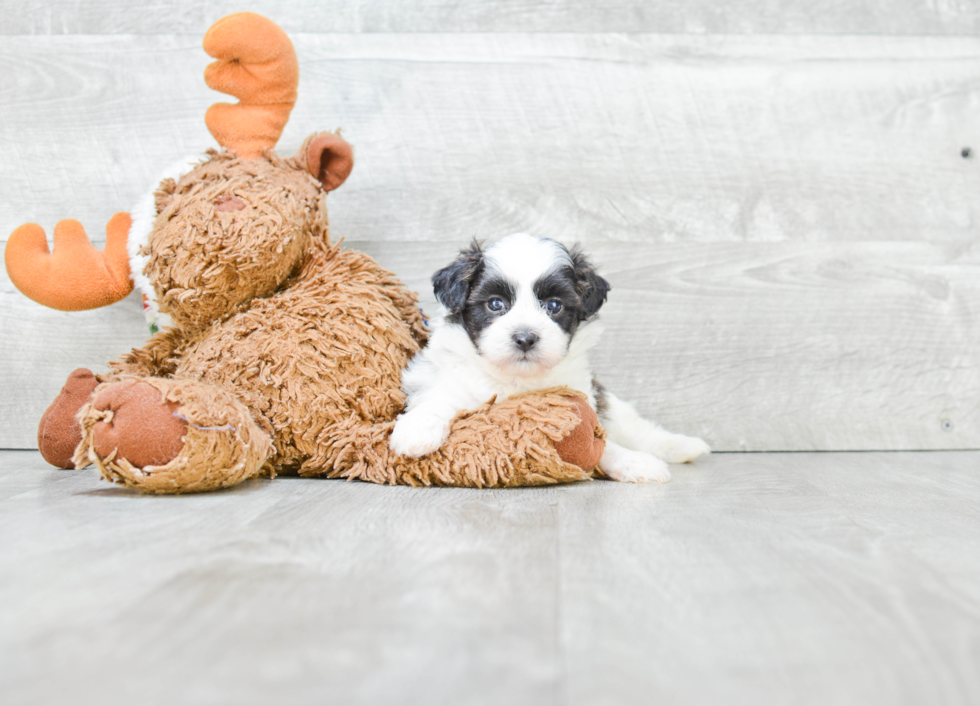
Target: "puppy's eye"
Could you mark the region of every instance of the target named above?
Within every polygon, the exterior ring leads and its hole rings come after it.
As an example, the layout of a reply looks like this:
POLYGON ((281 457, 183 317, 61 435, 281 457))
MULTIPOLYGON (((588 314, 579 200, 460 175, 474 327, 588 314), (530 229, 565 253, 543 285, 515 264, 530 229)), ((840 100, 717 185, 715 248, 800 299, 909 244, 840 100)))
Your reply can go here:
POLYGON ((548 314, 553 316, 561 312, 563 308, 562 302, 557 300, 551 300, 547 302, 545 307, 548 314))
POLYGON ((503 299, 495 297, 487 301, 486 306, 489 311, 494 312, 500 312, 504 310, 506 305, 503 299))

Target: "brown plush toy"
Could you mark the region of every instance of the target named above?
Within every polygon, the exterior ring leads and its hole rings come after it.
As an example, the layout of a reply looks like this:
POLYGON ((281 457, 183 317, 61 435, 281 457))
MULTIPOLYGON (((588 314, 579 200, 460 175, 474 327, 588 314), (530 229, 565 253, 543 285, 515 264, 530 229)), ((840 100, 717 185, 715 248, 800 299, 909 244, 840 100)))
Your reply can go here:
POLYGON ((555 483, 589 478, 604 444, 596 417, 580 395, 563 388, 528 394, 459 414, 443 449, 417 460, 391 454, 387 437, 403 404, 400 371, 425 342, 427 333, 413 293, 366 255, 340 248, 329 241, 324 195, 342 184, 353 168, 352 148, 339 134, 324 132, 309 136, 294 157, 282 158, 272 151, 295 100, 299 68, 291 42, 278 25, 250 12, 223 17, 206 34, 203 46, 216 60, 204 74, 209 86, 240 98, 238 105, 217 104, 206 113, 207 125, 224 150, 211 152, 191 169, 164 179, 152 196, 130 214, 119 213, 109 221, 104 252, 94 250, 77 221, 62 221, 56 226, 52 253, 40 225, 18 227, 7 242, 6 263, 13 284, 38 303, 64 310, 90 309, 121 300, 139 283, 147 310, 162 328, 143 345, 111 363, 108 375, 76 370, 40 422, 38 441, 44 458, 61 467, 96 465, 104 478, 145 492, 177 493, 225 488, 257 475, 289 472, 396 484, 495 486, 555 483))

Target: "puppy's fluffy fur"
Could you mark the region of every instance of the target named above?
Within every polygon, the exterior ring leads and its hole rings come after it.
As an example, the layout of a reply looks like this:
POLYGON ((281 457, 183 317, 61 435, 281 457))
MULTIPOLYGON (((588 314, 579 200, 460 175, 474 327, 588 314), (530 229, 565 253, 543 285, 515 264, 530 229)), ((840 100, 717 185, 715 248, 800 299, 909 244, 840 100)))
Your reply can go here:
POLYGON ((610 479, 632 482, 663 481, 670 479, 666 462, 689 462, 710 450, 701 439, 673 434, 640 417, 631 406, 604 390, 594 379, 588 361, 588 351, 602 337, 597 315, 611 286, 577 249, 570 251, 555 241, 520 233, 505 238, 484 249, 477 243, 462 251, 456 261, 433 275, 434 293, 444 309, 426 348, 411 361, 402 378, 407 398, 406 410, 398 419, 390 439, 391 450, 407 456, 422 456, 437 450, 446 439, 450 420, 461 410, 474 408, 495 395, 500 399, 521 392, 561 385, 586 393, 609 436, 598 468, 610 479))

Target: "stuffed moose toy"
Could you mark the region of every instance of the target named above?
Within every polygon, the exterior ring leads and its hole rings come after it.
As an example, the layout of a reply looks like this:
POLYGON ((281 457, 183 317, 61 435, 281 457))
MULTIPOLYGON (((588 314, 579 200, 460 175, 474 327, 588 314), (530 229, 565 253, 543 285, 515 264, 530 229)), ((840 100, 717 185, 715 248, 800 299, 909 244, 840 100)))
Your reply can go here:
POLYGON ((210 150, 200 163, 175 170, 129 214, 119 212, 109 220, 104 251, 94 249, 77 220, 57 223, 51 252, 43 229, 34 223, 19 227, 8 240, 5 258, 10 279, 23 293, 43 305, 69 311, 107 306, 140 287, 154 334, 145 344, 113 361, 106 375, 76 369, 40 421, 38 440, 41 453, 51 464, 65 468, 96 465, 104 478, 148 493, 180 493, 224 488, 263 474, 293 473, 395 484, 493 487, 563 482, 589 478, 602 450, 603 431, 583 398, 566 389, 537 392, 497 402, 457 415, 445 446, 425 458, 401 458, 388 449, 388 435, 404 403, 399 374, 426 340, 427 330, 414 295, 369 257, 330 243, 324 195, 342 185, 354 166, 352 148, 338 133, 322 132, 309 136, 293 157, 282 158, 273 150, 296 99, 298 64, 291 41, 278 26, 257 14, 239 13, 220 19, 206 34, 203 47, 215 60, 204 73, 208 86, 239 98, 239 104, 213 104, 205 122, 223 150, 210 150))

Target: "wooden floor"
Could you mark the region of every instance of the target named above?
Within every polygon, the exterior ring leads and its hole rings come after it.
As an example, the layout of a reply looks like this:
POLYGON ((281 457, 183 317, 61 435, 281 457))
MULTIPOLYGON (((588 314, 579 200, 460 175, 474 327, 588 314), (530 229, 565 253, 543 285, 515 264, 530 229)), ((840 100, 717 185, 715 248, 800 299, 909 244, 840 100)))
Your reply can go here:
POLYGON ((691 467, 677 467, 671 484, 638 486, 601 482, 556 488, 497 491, 395 488, 293 477, 256 481, 226 492, 185 497, 142 497, 97 480, 94 471, 53 471, 32 451, 3 451, 0 458, 0 701, 6 704, 535 704, 980 704, 980 452, 809 454, 716 454, 691 467))

